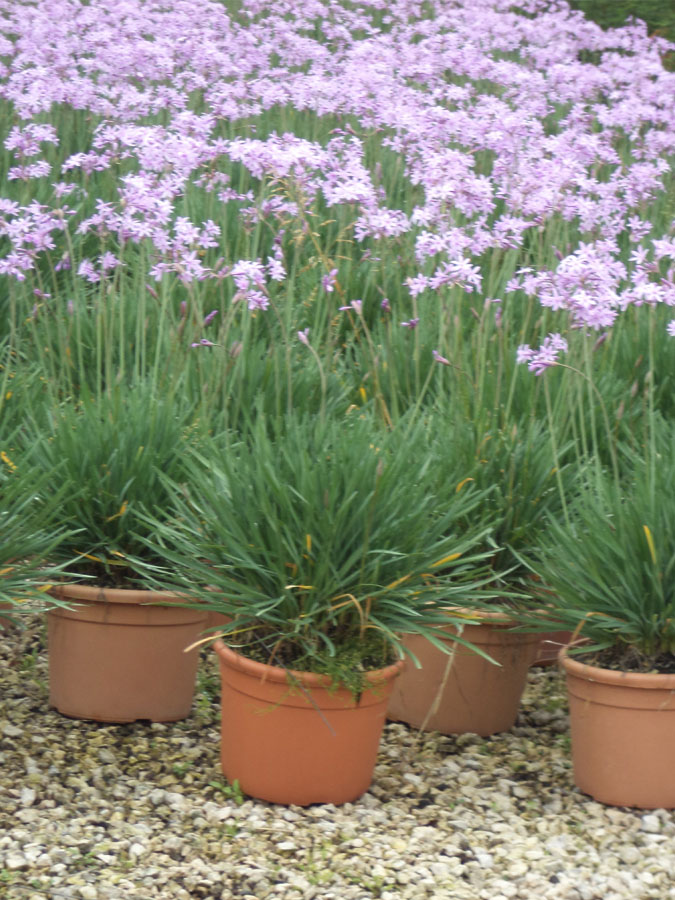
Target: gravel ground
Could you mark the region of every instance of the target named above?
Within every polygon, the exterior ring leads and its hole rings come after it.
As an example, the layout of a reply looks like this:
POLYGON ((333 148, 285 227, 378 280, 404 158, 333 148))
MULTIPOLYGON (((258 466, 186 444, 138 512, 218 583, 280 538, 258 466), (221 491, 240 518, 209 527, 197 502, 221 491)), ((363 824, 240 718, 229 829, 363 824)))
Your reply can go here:
POLYGON ((44 631, 38 622, 20 635, 0 636, 0 897, 14 900, 65 898, 88 900, 185 900, 199 898, 364 900, 368 898, 430 900, 558 900, 675 899, 675 812, 604 808, 573 788, 562 677, 553 669, 532 671, 519 720, 511 732, 494 737, 421 735, 397 723, 386 726, 372 788, 360 801, 340 807, 285 808, 239 797, 224 783, 219 767, 218 679, 214 658, 204 653, 193 715, 183 723, 111 726, 66 719, 48 708, 44 631))

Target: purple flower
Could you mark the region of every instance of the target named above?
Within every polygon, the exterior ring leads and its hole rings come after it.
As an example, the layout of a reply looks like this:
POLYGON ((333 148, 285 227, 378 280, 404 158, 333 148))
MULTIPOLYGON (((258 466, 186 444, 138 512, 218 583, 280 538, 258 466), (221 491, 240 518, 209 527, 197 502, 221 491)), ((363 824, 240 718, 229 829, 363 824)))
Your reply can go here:
POLYGON ((441 364, 450 366, 450 361, 446 358, 441 355, 436 350, 432 350, 432 355, 435 361, 441 364))
POLYGON ((407 328, 412 329, 416 328, 420 320, 418 316, 417 318, 411 318, 409 321, 401 322, 400 325, 407 328))
POLYGON ((203 327, 207 327, 215 318, 218 314, 219 311, 216 309, 214 309, 204 318, 203 323, 203 327))
POLYGON ((338 307, 340 311, 348 311, 353 310, 360 316, 362 312, 362 305, 363 301, 359 299, 351 300, 350 305, 338 307))
POLYGON ((90 259, 84 258, 81 262, 78 268, 77 274, 91 283, 95 283, 100 281, 100 274, 95 269, 93 264, 90 259))
POLYGON ((424 291, 429 285, 429 279, 423 275, 419 275, 414 278, 408 278, 406 283, 412 296, 415 297, 424 291))
POLYGON ((99 261, 100 267, 103 272, 116 268, 121 263, 113 253, 107 251, 100 257, 99 261))
POLYGON ((191 347, 194 348, 202 346, 218 346, 212 342, 207 339, 203 338, 198 342, 191 343, 191 347))
POLYGON ((279 282, 284 280, 286 276, 286 272, 282 260, 275 257, 268 257, 267 270, 270 278, 275 281, 279 282))
POLYGON ((517 364, 528 363, 528 369, 536 375, 541 375, 548 368, 556 365, 558 353, 568 351, 568 343, 558 332, 547 336, 538 350, 534 350, 527 345, 519 345, 517 352, 517 364))
POLYGON ((248 310, 261 310, 263 311, 267 309, 269 305, 269 299, 262 291, 254 290, 250 290, 245 293, 248 310))
POLYGON ((389 312, 391 309, 390 301, 385 296, 381 302, 380 306, 382 310, 389 312))
POLYGON ((322 277, 322 287, 326 292, 330 293, 334 291, 334 287, 338 278, 336 278, 338 271, 335 267, 330 272, 322 277))

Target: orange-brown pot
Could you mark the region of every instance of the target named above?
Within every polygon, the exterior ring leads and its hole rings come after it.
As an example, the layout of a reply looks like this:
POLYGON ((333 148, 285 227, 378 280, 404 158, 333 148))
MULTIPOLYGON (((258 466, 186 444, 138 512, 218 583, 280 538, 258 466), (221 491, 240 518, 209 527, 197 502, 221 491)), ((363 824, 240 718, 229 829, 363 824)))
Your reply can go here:
POLYGON ((536 658, 532 664, 533 666, 542 667, 557 664, 560 650, 568 645, 572 637, 572 631, 552 631, 539 634, 540 642, 536 658))
MULTIPOLYGON (((502 614, 480 613, 480 624, 467 624, 462 631, 462 637, 485 652, 500 665, 495 665, 448 638, 450 654, 444 653, 423 637, 407 635, 403 642, 415 655, 421 663, 420 669, 409 659, 393 690, 388 712, 388 718, 405 722, 415 727, 438 731, 445 734, 474 733, 484 736, 507 730, 515 723, 529 668, 539 648, 540 635, 514 632, 509 629, 514 626, 502 614)), ((439 638, 443 631, 456 632, 452 625, 439 629, 439 638)))
POLYGON ((145 719, 155 721, 174 721, 190 715, 199 655, 197 649, 185 654, 183 650, 196 640, 206 625, 206 613, 193 609, 156 605, 174 599, 170 595, 138 590, 105 589, 92 586, 71 584, 58 586, 53 592, 59 599, 73 604, 71 609, 55 608, 48 612, 48 628, 50 704, 67 716, 116 723, 145 719))
POLYGON ((3 610, 8 612, 10 615, 15 608, 12 604, 4 602, 0 602, 0 631, 4 630, 8 631, 8 630, 16 628, 16 622, 12 619, 2 614, 3 610))
POLYGON ((259 663, 237 654, 220 640, 213 644, 219 658, 222 683, 222 726, 221 759, 223 772, 230 783, 237 781, 245 794, 270 802, 305 806, 314 803, 339 804, 355 800, 367 790, 371 782, 392 684, 402 667, 402 662, 368 674, 369 686, 357 700, 343 687, 335 689, 328 677, 304 672, 288 672, 284 669, 259 663))
POLYGON ((575 782, 582 791, 604 804, 650 809, 675 807, 675 675, 612 671, 584 664, 568 656, 566 650, 560 652, 560 662, 566 674, 569 700, 573 766, 575 782))

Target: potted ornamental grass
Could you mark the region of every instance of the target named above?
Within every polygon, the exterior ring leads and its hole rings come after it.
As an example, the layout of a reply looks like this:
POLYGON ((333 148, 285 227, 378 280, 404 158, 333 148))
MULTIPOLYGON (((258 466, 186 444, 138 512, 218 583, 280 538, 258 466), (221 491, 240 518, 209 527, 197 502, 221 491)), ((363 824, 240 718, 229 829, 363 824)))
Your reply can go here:
POLYGON ((391 686, 402 665, 401 633, 416 633, 442 647, 434 627, 445 620, 447 602, 461 606, 468 594, 481 590, 481 556, 475 550, 482 528, 464 525, 482 501, 481 492, 446 490, 437 496, 429 458, 428 427, 400 425, 390 432, 354 411, 331 421, 290 416, 275 424, 258 417, 247 434, 212 442, 189 459, 185 483, 174 485, 174 517, 151 523, 162 541, 159 548, 187 594, 197 585, 207 586, 199 600, 225 621, 215 645, 222 674, 222 767, 227 778, 248 794, 274 803, 350 802, 367 790, 371 779, 391 686))
POLYGON ((566 674, 569 698, 574 776, 578 788, 604 803, 645 808, 675 808, 675 543, 675 428, 661 425, 659 440, 654 442, 644 459, 632 457, 618 480, 612 473, 598 473, 571 509, 569 523, 551 518, 545 539, 532 565, 546 586, 545 602, 522 619, 527 622, 549 616, 575 633, 570 647, 561 651, 560 662, 566 674))
POLYGON ((25 616, 41 613, 60 602, 47 593, 59 576, 59 568, 48 563, 66 535, 61 527, 46 529, 44 524, 59 506, 62 496, 57 489, 46 503, 40 496, 45 486, 59 472, 45 472, 35 465, 28 454, 13 450, 18 437, 5 436, 0 451, 0 609, 4 610, 0 618, 0 629, 20 625, 25 616))
MULTIPOLYGON (((418 727, 448 734, 471 732, 485 736, 510 729, 516 720, 529 669, 540 649, 542 625, 534 623, 529 633, 514 615, 522 599, 533 592, 532 574, 519 555, 537 547, 550 516, 560 513, 562 503, 558 477, 570 484, 570 467, 555 468, 547 433, 539 422, 531 418, 504 428, 478 428, 468 422, 455 423, 451 416, 445 417, 446 427, 437 430, 433 453, 439 462, 439 471, 452 480, 454 490, 460 493, 471 485, 481 493, 480 517, 486 528, 484 542, 492 594, 489 600, 479 595, 469 596, 462 610, 452 610, 463 636, 473 645, 482 648, 484 655, 464 652, 458 645, 448 654, 410 634, 405 644, 421 658, 421 668, 407 665, 393 692, 389 709, 390 717, 418 727), (498 666, 488 663, 489 656, 498 666)), ((449 641, 455 637, 456 624, 442 629, 449 641)), ((471 528, 475 512, 464 523, 471 528)))
POLYGON ((189 436, 188 420, 172 397, 159 397, 150 385, 140 384, 53 410, 35 427, 33 456, 44 471, 54 471, 58 479, 40 492, 46 503, 58 490, 60 499, 43 526, 68 532, 49 557, 63 568, 62 580, 51 588, 52 597, 71 608, 56 608, 48 613, 50 703, 67 716, 119 723, 139 719, 170 721, 186 717, 191 709, 198 655, 182 653, 206 626, 206 614, 197 608, 181 609, 172 605, 175 598, 169 589, 161 593, 149 591, 145 573, 163 564, 148 548, 146 540, 152 534, 142 514, 149 511, 161 518, 170 501, 161 473, 179 478, 189 436))

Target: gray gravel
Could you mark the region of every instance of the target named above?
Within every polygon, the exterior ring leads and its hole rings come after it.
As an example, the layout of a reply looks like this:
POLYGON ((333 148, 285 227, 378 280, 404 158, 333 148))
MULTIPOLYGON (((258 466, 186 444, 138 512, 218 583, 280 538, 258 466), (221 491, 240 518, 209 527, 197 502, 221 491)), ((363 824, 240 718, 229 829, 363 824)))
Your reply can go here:
POLYGON ((554 669, 532 671, 517 727, 497 737, 419 735, 398 723, 386 726, 372 788, 359 802, 339 807, 284 808, 235 796, 223 780, 219 767, 218 678, 214 659, 205 652, 193 715, 182 724, 109 726, 66 719, 48 708, 44 630, 38 621, 20 635, 0 635, 0 895, 8 900, 122 900, 188 900, 192 898, 313 900, 363 900, 367 898, 431 900, 614 900, 618 898, 675 900, 675 813, 606 808, 579 793, 572 783, 567 719, 562 679, 554 669))

